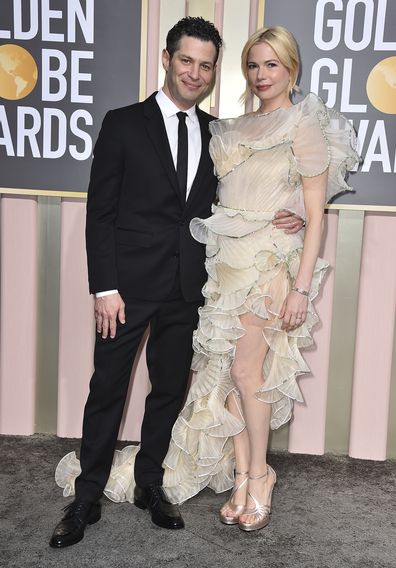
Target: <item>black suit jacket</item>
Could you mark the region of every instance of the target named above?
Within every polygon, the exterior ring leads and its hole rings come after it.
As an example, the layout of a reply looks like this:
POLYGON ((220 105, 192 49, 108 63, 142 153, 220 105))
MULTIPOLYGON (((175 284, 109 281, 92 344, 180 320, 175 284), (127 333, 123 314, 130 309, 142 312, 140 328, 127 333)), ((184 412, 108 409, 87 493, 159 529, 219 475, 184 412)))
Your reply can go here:
POLYGON ((195 216, 207 218, 210 214, 217 184, 208 150, 210 135, 208 126, 213 117, 197 108, 197 113, 201 129, 202 149, 199 165, 187 202, 181 197, 171 153, 161 112, 153 94, 144 102, 107 112, 95 148, 87 201, 86 239, 90 293, 118 288, 122 296, 157 301, 165 299, 172 289, 176 273, 180 269, 180 279, 183 296, 188 301, 200 301, 201 289, 206 279, 204 246, 192 239, 189 230, 189 222, 195 216))

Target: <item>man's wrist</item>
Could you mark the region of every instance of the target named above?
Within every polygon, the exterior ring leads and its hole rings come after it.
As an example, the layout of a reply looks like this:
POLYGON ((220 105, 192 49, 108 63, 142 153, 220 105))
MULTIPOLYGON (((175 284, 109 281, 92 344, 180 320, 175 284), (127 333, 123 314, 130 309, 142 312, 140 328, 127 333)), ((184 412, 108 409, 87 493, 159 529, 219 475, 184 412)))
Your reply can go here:
POLYGON ((95 297, 98 298, 104 297, 107 296, 118 293, 118 290, 116 289, 111 290, 103 291, 95 293, 95 297))

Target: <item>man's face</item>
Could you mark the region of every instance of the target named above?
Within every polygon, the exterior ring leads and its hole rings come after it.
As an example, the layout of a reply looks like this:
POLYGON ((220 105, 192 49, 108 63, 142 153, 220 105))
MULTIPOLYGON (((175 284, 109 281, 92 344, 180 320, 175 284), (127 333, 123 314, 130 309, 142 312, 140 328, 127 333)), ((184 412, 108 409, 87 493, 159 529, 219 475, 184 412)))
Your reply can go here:
POLYGON ((163 90, 166 95, 182 110, 186 110, 194 105, 197 101, 201 100, 210 89, 214 75, 215 67, 216 49, 214 45, 211 41, 203 41, 194 37, 182 36, 179 42, 179 46, 171 59, 167 50, 163 50, 162 61, 166 74, 163 90))

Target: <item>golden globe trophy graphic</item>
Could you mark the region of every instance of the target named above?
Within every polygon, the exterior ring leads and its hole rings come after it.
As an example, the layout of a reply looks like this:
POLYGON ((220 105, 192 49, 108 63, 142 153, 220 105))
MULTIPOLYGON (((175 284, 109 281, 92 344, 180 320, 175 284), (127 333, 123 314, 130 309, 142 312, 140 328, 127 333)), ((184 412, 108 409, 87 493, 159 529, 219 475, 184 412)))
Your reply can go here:
POLYGON ((0 97, 9 100, 18 100, 23 98, 30 94, 36 85, 38 77, 38 70, 37 65, 33 57, 26 49, 14 44, 4 44, 0 46, 0 97))
POLYGON ((396 55, 385 59, 376 64, 370 73, 367 82, 367 95, 372 105, 381 112, 388 114, 396 114, 396 55))

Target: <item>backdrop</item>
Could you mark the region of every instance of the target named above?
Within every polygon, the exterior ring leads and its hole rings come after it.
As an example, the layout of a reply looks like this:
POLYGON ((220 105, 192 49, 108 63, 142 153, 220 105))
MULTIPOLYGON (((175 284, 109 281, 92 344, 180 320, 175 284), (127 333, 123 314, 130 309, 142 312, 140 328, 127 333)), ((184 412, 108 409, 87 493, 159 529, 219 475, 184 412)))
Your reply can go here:
MULTIPOLYGON (((286 24, 299 39, 303 61, 302 84, 304 91, 315 88, 323 98, 353 118, 361 136, 367 171, 352 177, 357 196, 363 204, 341 202, 326 214, 325 240, 320 254, 333 266, 316 306, 322 323, 314 330, 315 347, 304 354, 313 373, 300 379, 305 402, 296 406, 293 422, 272 435, 271 447, 305 453, 337 452, 377 460, 396 455, 396 348, 395 344, 396 268, 394 257, 396 222, 394 205, 367 205, 368 198, 391 197, 396 184, 384 157, 387 146, 392 171, 394 166, 394 111, 385 110, 374 96, 374 105, 366 89, 373 68, 394 54, 395 24, 394 2, 361 0, 295 0, 179 0, 121 1, 2 0, 0 8, 0 45, 16 45, 31 53, 38 69, 37 82, 26 97, 23 79, 13 86, 23 98, 11 100, 9 90, 0 92, 3 121, 0 131, 0 240, 0 432, 6 434, 56 433, 61 436, 80 437, 83 408, 91 375, 94 331, 92 300, 88 293, 84 239, 85 199, 89 161, 72 159, 69 148, 62 157, 18 156, 18 135, 28 155, 36 138, 38 150, 56 152, 59 133, 56 128, 48 130, 45 146, 42 124, 36 135, 27 132, 36 111, 21 112, 26 120, 22 136, 12 121, 20 107, 35 108, 42 121, 46 111, 54 126, 63 112, 68 126, 74 111, 90 112, 92 126, 79 119, 80 138, 68 131, 68 144, 82 153, 89 136, 93 141, 105 109, 142 99, 158 88, 163 79, 160 57, 167 30, 183 15, 200 15, 215 22, 226 40, 213 94, 202 103, 203 108, 221 117, 244 113, 237 100, 245 87, 239 67, 240 52, 248 36, 265 22, 286 24), (70 71, 73 49, 85 54, 78 59, 79 79, 73 95, 93 98, 70 104, 71 88, 68 72, 64 73, 67 96, 63 101, 40 101, 42 90, 40 68, 43 49, 64 53, 70 71), (54 197, 49 178, 71 192, 54 197), (35 21, 17 9, 26 7, 42 15, 35 21), (48 38, 48 34, 65 34, 61 41, 48 38), (34 190, 39 174, 47 181, 34 190), (23 196, 14 192, 24 182, 23 196), (16 156, 6 156, 11 148, 9 138, 16 156), (22 32, 35 37, 20 38, 22 32)), ((141 418, 149 386, 143 346, 141 358, 137 361, 120 438, 139 441, 141 418)), ((0 64, 10 71, 9 60, 0 49, 0 64)), ((52 94, 59 88, 59 76, 48 85, 52 94)), ((56 69, 55 58, 51 59, 51 69, 56 69)), ((5 88, 2 74, 0 90, 5 88)), ((255 104, 248 100, 247 110, 255 104)))

